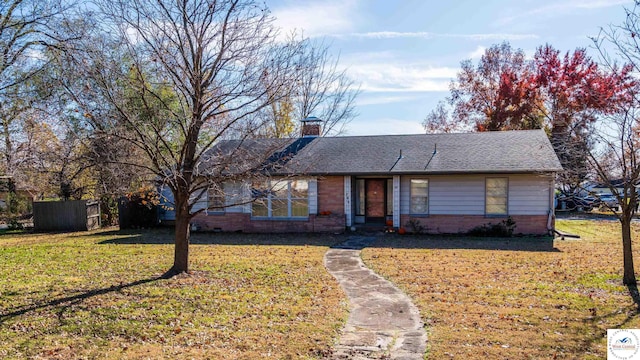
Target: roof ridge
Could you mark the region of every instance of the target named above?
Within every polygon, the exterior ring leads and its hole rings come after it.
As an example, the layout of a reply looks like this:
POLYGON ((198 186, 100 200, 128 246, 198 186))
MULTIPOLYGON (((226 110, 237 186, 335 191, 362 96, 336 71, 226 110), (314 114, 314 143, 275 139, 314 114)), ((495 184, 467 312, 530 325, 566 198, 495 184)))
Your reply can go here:
POLYGON ((494 131, 472 132, 441 133, 435 133, 413 134, 387 134, 365 135, 351 135, 341 136, 319 137, 322 138, 360 138, 383 137, 399 137, 422 136, 450 136, 473 135, 489 135, 511 133, 539 132, 541 131, 544 132, 544 129, 523 129, 521 130, 506 130, 494 131))

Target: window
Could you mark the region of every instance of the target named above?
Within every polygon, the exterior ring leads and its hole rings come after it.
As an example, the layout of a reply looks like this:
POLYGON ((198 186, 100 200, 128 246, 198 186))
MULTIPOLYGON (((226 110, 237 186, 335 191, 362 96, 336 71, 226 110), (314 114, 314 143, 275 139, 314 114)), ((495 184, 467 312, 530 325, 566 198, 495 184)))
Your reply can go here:
POLYGON ((486 178, 486 190, 485 211, 486 215, 507 215, 508 211, 508 178, 486 178))
POLYGON ((283 218, 298 217, 307 217, 309 212, 308 201, 308 180, 273 180, 254 183, 252 187, 252 192, 254 200, 252 204, 252 216, 257 217, 283 218))
POLYGON ((355 201, 356 205, 356 215, 359 216, 365 216, 365 180, 363 179, 357 179, 356 182, 356 197, 355 201))
POLYGON ((219 184, 214 184, 208 188, 207 195, 207 213, 217 213, 225 211, 225 201, 224 188, 219 184))
POLYGON ((428 186, 429 182, 428 179, 411 179, 410 195, 411 197, 410 214, 428 214, 428 186))

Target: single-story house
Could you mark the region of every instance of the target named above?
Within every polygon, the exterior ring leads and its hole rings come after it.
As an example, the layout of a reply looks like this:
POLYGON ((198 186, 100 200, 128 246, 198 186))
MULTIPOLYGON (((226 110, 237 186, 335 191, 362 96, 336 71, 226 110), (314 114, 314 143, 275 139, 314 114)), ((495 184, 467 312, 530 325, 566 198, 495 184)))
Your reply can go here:
POLYGON ((317 128, 304 124, 301 138, 286 140, 281 146, 287 157, 286 164, 273 171, 267 180, 226 182, 221 187, 225 191, 211 192, 195 206, 194 211, 204 210, 192 220, 193 226, 203 230, 261 232, 335 232, 363 224, 389 224, 396 228, 407 227, 410 220, 416 220, 430 233, 461 233, 481 225, 501 222, 510 216, 516 223, 515 233, 546 234, 554 227, 554 177, 562 168, 545 132, 541 130, 443 134, 321 137, 317 128))

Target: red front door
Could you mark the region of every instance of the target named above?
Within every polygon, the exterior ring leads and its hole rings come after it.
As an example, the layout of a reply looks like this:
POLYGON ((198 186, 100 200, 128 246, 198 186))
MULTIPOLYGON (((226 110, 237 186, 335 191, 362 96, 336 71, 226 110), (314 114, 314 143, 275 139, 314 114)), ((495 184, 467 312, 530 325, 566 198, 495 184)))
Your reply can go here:
POLYGON ((365 183, 366 193, 365 214, 367 222, 384 222, 385 218, 386 200, 386 179, 366 179, 365 183))

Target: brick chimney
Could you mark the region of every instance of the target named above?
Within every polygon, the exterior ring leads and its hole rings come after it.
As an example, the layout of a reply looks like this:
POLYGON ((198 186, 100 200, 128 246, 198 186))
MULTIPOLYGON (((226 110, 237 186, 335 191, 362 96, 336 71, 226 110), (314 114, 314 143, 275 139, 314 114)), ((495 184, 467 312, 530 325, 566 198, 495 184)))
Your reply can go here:
POLYGON ((322 120, 318 118, 313 116, 308 117, 301 120, 302 125, 301 128, 301 137, 319 137, 321 133, 321 126, 322 120))

